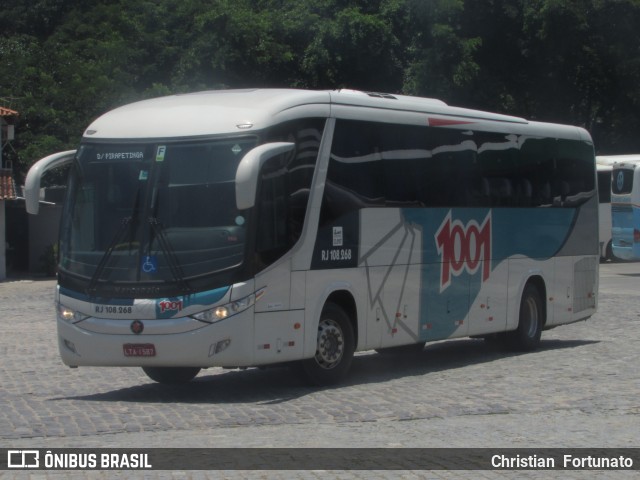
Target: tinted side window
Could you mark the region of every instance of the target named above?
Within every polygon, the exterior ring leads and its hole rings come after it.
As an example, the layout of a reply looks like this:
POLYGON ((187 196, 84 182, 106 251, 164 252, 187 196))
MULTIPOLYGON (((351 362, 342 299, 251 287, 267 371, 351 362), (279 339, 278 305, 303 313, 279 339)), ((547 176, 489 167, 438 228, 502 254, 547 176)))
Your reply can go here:
POLYGON ((462 131, 405 125, 395 125, 370 122, 337 120, 321 213, 322 224, 350 212, 361 208, 384 207, 465 206, 469 203, 468 191, 476 186, 475 146, 462 131))
POLYGON ((563 139, 558 139, 555 153, 557 161, 556 173, 560 191, 561 205, 570 207, 579 205, 594 195, 596 190, 594 168, 595 170, 593 151, 593 147, 585 142, 572 141, 563 139))
POLYGON ((532 184, 533 206, 573 207, 582 203, 595 194, 595 183, 593 147, 585 142, 561 139, 528 137, 522 136, 519 141, 522 145, 520 151, 521 164, 519 170, 521 178, 528 178, 532 184))
POLYGON ((611 203, 611 170, 607 170, 605 171, 598 171, 597 178, 598 176, 598 189, 599 203, 611 203))
POLYGON ((360 208, 383 207, 530 207, 547 206, 566 207, 578 205, 595 194, 594 156, 592 146, 584 142, 437 127, 385 124, 370 122, 337 120, 322 208, 321 222, 325 222, 360 208))
POLYGON ((521 177, 520 171, 521 167, 518 139, 517 135, 499 133, 479 132, 473 132, 472 138, 477 148, 478 156, 477 160, 478 166, 477 174, 479 177, 476 181, 481 192, 479 200, 475 202, 477 206, 496 207, 515 207, 531 205, 531 189, 530 180, 521 177))
POLYGON ((324 119, 305 119, 286 123, 270 128, 265 135, 265 142, 291 142, 296 145, 292 151, 269 160, 264 166, 260 178, 257 207, 259 233, 257 237, 256 253, 259 269, 269 265, 292 247, 301 236, 314 173, 325 121, 324 119))
POLYGON ((375 123, 338 121, 336 125, 327 180, 330 185, 341 189, 344 198, 350 197, 352 202, 361 207, 368 206, 382 206, 384 202, 383 170, 381 148, 381 125, 375 123))
POLYGON ((415 207, 420 206, 466 206, 475 200, 471 193, 476 186, 477 172, 476 147, 466 134, 458 130, 401 125, 385 126, 382 138, 383 146, 384 184, 385 202, 387 206, 415 207))

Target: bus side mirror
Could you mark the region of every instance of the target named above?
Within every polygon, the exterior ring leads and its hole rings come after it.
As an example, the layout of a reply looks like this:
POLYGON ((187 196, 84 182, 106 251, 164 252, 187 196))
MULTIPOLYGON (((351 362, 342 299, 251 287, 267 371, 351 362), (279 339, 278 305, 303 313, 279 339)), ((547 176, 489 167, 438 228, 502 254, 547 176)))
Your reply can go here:
POLYGON ((274 157, 283 153, 290 151, 295 147, 295 143, 283 142, 276 142, 262 145, 256 147, 247 153, 240 162, 237 170, 235 179, 236 205, 238 210, 243 210, 255 206, 257 185, 259 176, 261 169, 265 162, 274 157))
POLYGON ((39 208, 41 179, 44 173, 50 169, 64 165, 73 161, 76 150, 70 150, 50 155, 38 161, 32 165, 28 172, 25 182, 25 195, 26 211, 30 214, 38 214, 39 208))

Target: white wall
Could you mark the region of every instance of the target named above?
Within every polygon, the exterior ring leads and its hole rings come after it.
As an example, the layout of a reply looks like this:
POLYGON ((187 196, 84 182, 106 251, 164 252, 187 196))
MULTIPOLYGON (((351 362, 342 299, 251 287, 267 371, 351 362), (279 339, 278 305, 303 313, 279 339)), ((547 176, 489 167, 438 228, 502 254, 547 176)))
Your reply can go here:
POLYGON ((42 256, 50 246, 57 242, 62 209, 62 205, 51 205, 41 204, 38 215, 29 215, 29 271, 33 273, 42 272, 42 256))

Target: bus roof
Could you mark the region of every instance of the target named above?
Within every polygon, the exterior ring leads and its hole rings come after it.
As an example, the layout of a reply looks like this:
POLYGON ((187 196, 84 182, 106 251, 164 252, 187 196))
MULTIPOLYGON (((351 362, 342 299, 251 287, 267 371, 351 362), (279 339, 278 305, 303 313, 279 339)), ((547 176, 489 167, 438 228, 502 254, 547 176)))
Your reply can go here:
POLYGON ((640 161, 640 154, 625 154, 623 155, 600 155, 596 156, 596 163, 603 165, 612 165, 616 163, 631 162, 635 162, 640 161))
POLYGON ((611 165, 612 168, 624 168, 635 169, 640 163, 640 154, 627 154, 625 155, 597 156, 596 157, 596 163, 600 165, 611 165))
POLYGON ((376 119, 383 122, 385 116, 393 117, 395 112, 417 114, 426 125, 445 126, 452 125, 505 123, 515 125, 527 125, 542 133, 570 128, 561 135, 590 139, 587 133, 577 128, 529 121, 522 118, 450 106, 440 100, 435 99, 349 90, 319 91, 288 89, 244 89, 240 90, 217 90, 175 95, 140 101, 114 109, 98 118, 84 132, 84 139, 138 139, 195 137, 255 131, 283 121, 306 117, 330 117, 334 112, 357 111, 365 118, 372 118, 371 109, 377 110, 376 119))

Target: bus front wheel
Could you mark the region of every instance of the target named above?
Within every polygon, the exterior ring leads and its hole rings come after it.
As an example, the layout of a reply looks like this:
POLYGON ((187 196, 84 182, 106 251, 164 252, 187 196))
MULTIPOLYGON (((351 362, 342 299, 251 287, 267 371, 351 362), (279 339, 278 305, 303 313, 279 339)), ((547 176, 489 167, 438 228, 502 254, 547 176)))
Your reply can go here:
POLYGON ((143 370, 148 377, 157 382, 163 384, 177 384, 186 383, 195 378, 201 369, 198 367, 142 367, 143 370))
POLYGON ((314 384, 320 386, 331 385, 339 382, 346 374, 351 364, 355 349, 354 332, 349 318, 342 308, 332 303, 327 303, 322 312, 318 327, 317 343, 315 356, 302 362, 303 371, 309 381, 314 384))
POLYGON ((523 351, 531 351, 538 347, 544 322, 544 308, 541 296, 537 287, 530 283, 526 285, 522 295, 520 307, 518 328, 512 332, 508 332, 506 338, 508 347, 514 350, 523 351))

